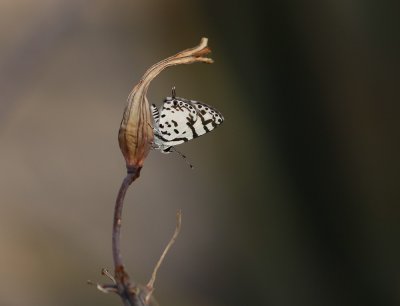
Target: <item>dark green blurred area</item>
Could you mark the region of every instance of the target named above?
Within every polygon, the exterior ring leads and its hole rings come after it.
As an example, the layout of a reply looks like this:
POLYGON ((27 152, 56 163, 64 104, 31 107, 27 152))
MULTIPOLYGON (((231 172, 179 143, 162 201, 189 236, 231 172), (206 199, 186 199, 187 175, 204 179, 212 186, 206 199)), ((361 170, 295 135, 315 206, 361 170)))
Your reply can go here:
POLYGON ((110 232, 113 201, 124 174, 124 165, 117 143, 117 131, 129 90, 151 64, 180 50, 196 45, 202 36, 208 37, 215 64, 172 68, 161 75, 150 87, 150 102, 159 104, 175 84, 179 96, 203 101, 214 106, 224 114, 225 124, 212 133, 180 148, 196 166, 192 173, 180 159, 153 152, 145 164, 140 182, 130 191, 124 216, 124 255, 132 278, 144 284, 173 229, 175 209, 184 210, 183 232, 160 271, 155 294, 161 305, 398 305, 400 301, 400 222, 398 86, 399 82, 399 6, 381 1, 269 1, 262 6, 256 1, 234 3, 223 1, 46 1, 6 1, 0 3, 0 170, 0 242, 2 246, 0 265, 4 276, 0 283, 0 305, 121 305, 117 297, 102 294, 84 283, 86 279, 101 280, 98 272, 104 266, 111 267, 110 232))

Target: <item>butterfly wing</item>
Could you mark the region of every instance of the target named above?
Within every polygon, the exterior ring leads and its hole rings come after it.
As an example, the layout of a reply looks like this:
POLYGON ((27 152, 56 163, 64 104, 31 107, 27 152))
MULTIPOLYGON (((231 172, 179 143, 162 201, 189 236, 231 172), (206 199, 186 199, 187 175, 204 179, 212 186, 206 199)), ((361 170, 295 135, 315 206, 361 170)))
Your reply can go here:
POLYGON ((225 120, 222 115, 219 111, 212 107, 204 103, 196 101, 191 101, 192 104, 196 109, 198 115, 198 119, 194 122, 193 127, 193 138, 198 137, 213 130, 225 120))
POLYGON ((200 136, 210 131, 223 122, 223 116, 214 108, 204 103, 196 101, 175 97, 173 98, 167 97, 164 102, 159 114, 155 106, 152 106, 153 115, 154 119, 157 124, 157 132, 154 136, 162 143, 164 147, 177 145, 183 143, 200 136))
POLYGON ((157 124, 158 126, 160 116, 159 112, 155 104, 151 104, 151 108, 153 119, 156 125, 157 124))
POLYGON ((156 136, 163 141, 164 145, 173 146, 186 142, 193 138, 191 131, 188 127, 188 122, 195 122, 197 119, 197 113, 194 107, 190 104, 189 100, 178 98, 173 98, 167 97, 164 101, 163 105, 160 111, 158 126, 158 132, 156 136))

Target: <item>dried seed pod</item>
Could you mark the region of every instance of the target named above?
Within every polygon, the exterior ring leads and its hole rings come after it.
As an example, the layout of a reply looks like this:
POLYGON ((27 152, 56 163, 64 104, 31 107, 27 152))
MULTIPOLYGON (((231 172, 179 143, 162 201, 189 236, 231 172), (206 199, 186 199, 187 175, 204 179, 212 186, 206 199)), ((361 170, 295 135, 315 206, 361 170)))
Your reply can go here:
POLYGON ((211 52, 207 45, 207 38, 202 38, 200 44, 196 47, 179 52, 175 55, 161 61, 149 68, 136 86, 132 90, 128 97, 128 103, 125 109, 120 127, 118 136, 120 148, 125 159, 128 172, 138 172, 143 165, 145 159, 149 153, 154 136, 152 126, 152 118, 148 101, 146 96, 148 88, 152 80, 163 70, 168 67, 181 64, 189 64, 197 62, 212 63, 212 59, 203 56, 211 52))

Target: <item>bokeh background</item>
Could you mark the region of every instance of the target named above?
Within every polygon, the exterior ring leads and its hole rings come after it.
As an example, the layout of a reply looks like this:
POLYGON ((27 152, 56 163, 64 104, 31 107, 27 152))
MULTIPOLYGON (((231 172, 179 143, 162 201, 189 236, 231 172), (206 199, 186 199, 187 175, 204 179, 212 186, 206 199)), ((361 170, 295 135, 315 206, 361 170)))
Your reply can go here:
POLYGON ((139 180, 129 191, 124 209, 123 256, 131 278, 145 285, 153 267, 174 229, 176 209, 182 208, 184 213, 182 233, 160 269, 155 294, 160 305, 226 306, 239 305, 400 305, 400 222, 398 89, 399 85, 399 20, 397 7, 384 1, 265 1, 262 6, 253 0, 239 2, 200 0, 147 1, 1 0, 0 5, 0 286, 0 306, 121 305, 119 297, 100 293, 85 280, 107 281, 99 275, 102 267, 112 268, 111 251, 111 228, 114 199, 125 172, 124 162, 117 143, 117 132, 128 93, 147 68, 159 60, 198 43, 203 35, 208 37, 215 65, 198 64, 170 68, 151 84, 149 100, 159 105, 175 85, 179 96, 203 101, 214 106, 225 115, 224 125, 208 135, 179 147, 196 167, 193 171, 177 156, 151 152, 139 180))

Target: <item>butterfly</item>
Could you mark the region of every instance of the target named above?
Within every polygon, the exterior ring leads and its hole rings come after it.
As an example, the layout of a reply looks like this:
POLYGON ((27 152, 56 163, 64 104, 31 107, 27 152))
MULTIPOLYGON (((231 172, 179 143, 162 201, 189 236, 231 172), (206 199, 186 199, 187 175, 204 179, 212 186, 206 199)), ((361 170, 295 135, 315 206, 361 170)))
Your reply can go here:
POLYGON ((200 136, 213 130, 224 121, 222 114, 214 108, 202 102, 176 97, 175 86, 172 89, 172 96, 165 99, 159 111, 153 103, 151 107, 154 123, 154 136, 153 149, 159 150, 163 153, 169 153, 174 150, 178 153, 173 147, 200 136))

